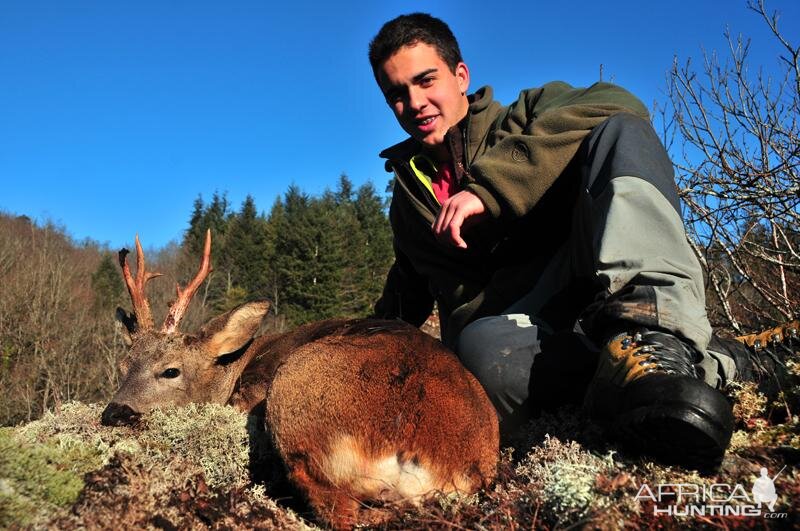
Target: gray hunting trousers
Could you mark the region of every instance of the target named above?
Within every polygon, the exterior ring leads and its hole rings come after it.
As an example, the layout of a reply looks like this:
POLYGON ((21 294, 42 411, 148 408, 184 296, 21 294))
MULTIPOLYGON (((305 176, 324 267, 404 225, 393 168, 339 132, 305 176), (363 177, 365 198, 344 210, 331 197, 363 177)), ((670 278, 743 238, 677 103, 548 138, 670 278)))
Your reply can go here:
POLYGON ((704 356, 700 364, 706 383, 715 387, 733 377, 733 362, 728 356, 706 350, 712 335, 706 312, 702 270, 686 239, 671 163, 666 152, 649 123, 632 115, 618 114, 596 127, 583 143, 571 171, 580 171, 580 176, 563 176, 582 180, 572 212, 572 225, 569 237, 550 259, 534 288, 499 316, 484 317, 468 325, 461 333, 456 351, 466 367, 480 380, 496 407, 502 420, 523 420, 542 407, 580 401, 592 376, 598 350, 614 329, 641 326, 669 331, 689 342, 704 356), (556 325, 549 320, 553 308, 581 306, 570 314, 579 318, 556 325))

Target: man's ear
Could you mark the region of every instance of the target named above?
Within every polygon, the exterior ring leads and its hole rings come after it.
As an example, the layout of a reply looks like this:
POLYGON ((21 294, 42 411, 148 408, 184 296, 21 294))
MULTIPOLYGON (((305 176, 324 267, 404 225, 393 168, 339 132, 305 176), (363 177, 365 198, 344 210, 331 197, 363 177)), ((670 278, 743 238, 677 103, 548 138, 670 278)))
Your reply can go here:
POLYGON ((134 314, 132 313, 128 314, 125 310, 120 307, 117 307, 115 312, 116 322, 124 342, 129 348, 132 343, 132 336, 138 328, 138 323, 134 314))
POLYGON ((253 338, 270 306, 269 301, 260 301, 243 304, 224 314, 212 319, 203 326, 198 334, 198 339, 204 343, 203 349, 211 356, 215 357, 237 351, 253 338))
POLYGON ((465 95, 468 91, 470 80, 470 75, 469 70, 467 66, 464 62, 459 62, 456 67, 455 73, 460 91, 465 95))

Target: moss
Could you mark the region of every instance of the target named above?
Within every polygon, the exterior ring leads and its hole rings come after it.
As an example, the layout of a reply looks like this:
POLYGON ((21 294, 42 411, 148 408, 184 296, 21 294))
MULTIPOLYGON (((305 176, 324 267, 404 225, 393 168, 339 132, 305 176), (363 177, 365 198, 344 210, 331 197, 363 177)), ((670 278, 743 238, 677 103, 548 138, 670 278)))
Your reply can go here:
MULTIPOLYGON (((252 461, 254 421, 230 407, 199 405, 155 411, 144 416, 140 426, 133 428, 110 428, 99 425, 102 406, 71 403, 35 422, 0 432, 0 457, 13 455, 17 472, 13 477, 0 466, 0 527, 101 528, 152 528, 157 527, 231 529, 259 528, 298 529, 307 523, 274 499, 295 494, 274 489, 273 475, 254 481, 247 472, 252 461), (29 467, 49 476, 29 484, 16 479, 24 468, 27 482, 29 467), (70 492, 67 498, 48 493, 47 481, 55 483, 57 493, 70 492), (66 483, 63 478, 82 479, 84 485, 66 483)), ((769 418, 752 417, 736 432, 722 469, 718 476, 700 476, 694 471, 660 465, 634 455, 612 453, 608 444, 577 410, 567 408, 531 421, 517 441, 517 460, 511 447, 503 449, 496 484, 470 497, 434 497, 415 510, 398 509, 392 521, 380 525, 388 529, 429 528, 557 528, 580 526, 608 529, 663 526, 670 529, 699 523, 692 518, 658 519, 634 498, 641 484, 678 483, 710 485, 717 482, 751 485, 761 465, 779 471, 800 444, 800 421, 795 417, 782 424, 772 424, 769 418)), ((800 494, 798 476, 787 469, 778 482, 782 502, 791 508, 800 494)), ((737 527, 741 522, 723 516, 705 522, 711 527, 737 527)), ((274 470, 285 482, 284 471, 274 470)))
POLYGON ((41 512, 41 502, 20 495, 14 492, 12 488, 4 485, 0 487, 0 528, 7 529, 14 527, 25 527, 32 524, 37 514, 41 512))
POLYGON ((68 435, 55 437, 43 443, 32 443, 19 436, 10 428, 1 428, 0 433, 0 477, 3 487, 0 491, 0 528, 15 524, 27 524, 33 522, 41 515, 60 508, 67 508, 75 501, 84 485, 82 477, 88 471, 102 466, 102 454, 95 449, 68 435))
POLYGON ((73 504, 84 486, 83 475, 103 468, 117 455, 131 455, 130 465, 138 470, 159 470, 159 474, 152 475, 153 482, 148 496, 158 497, 184 484, 187 478, 207 484, 212 488, 230 488, 244 486, 249 482, 247 418, 234 408, 216 405, 198 405, 154 411, 144 417, 142 425, 136 428, 101 426, 100 419, 103 407, 96 404, 88 405, 73 402, 64 404, 59 412, 48 413, 38 420, 17 428, 4 428, 0 434, 0 503, 0 528, 11 524, 27 525, 54 517, 60 510, 73 504))

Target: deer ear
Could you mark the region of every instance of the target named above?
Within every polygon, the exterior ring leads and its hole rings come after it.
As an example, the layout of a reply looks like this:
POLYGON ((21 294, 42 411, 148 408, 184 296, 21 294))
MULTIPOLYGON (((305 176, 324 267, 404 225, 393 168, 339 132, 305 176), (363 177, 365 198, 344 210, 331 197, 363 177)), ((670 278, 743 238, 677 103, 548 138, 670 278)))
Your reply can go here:
POLYGON ((213 319, 204 325, 198 334, 199 340, 205 343, 204 350, 210 355, 214 357, 233 352, 239 349, 252 339, 259 327, 263 318, 267 313, 270 305, 269 301, 258 301, 244 304, 224 314, 213 319))
POLYGON ((116 315, 117 325, 120 331, 126 346, 131 346, 132 342, 132 334, 137 330, 138 326, 135 314, 132 313, 128 314, 125 310, 120 307, 116 307, 116 315))

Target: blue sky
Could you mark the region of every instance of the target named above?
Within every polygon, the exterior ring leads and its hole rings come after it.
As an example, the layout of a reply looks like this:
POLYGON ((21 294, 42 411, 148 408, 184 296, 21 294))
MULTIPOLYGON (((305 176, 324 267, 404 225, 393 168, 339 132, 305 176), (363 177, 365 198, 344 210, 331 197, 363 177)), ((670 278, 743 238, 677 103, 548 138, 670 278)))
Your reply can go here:
MULTIPOLYGON (((367 44, 383 22, 401 13, 427 11, 446 20, 458 37, 472 76, 472 90, 491 83, 499 100, 508 104, 520 90, 560 78, 579 87, 596 81, 603 63, 604 76, 636 93, 647 105, 664 100, 665 74, 675 56, 700 60, 702 48, 724 50, 724 26, 753 37, 752 62, 775 70, 777 49, 761 19, 746 9, 744 0, 544 2, 540 1, 346 2, 187 2, 165 1, 150 2, 1 0, 0 13, 0 211, 59 223, 78 241, 88 237, 116 248, 129 243, 137 231, 147 247, 181 239, 198 193, 208 200, 215 191, 226 192, 236 209, 247 194, 253 195, 260 210, 267 210, 292 182, 313 195, 333 186, 344 172, 358 185, 370 179, 382 191, 388 178, 376 153, 404 137, 374 83, 366 56, 367 44)), ((800 1, 771 0, 767 9, 780 11, 783 32, 794 44, 800 40, 800 1)))

